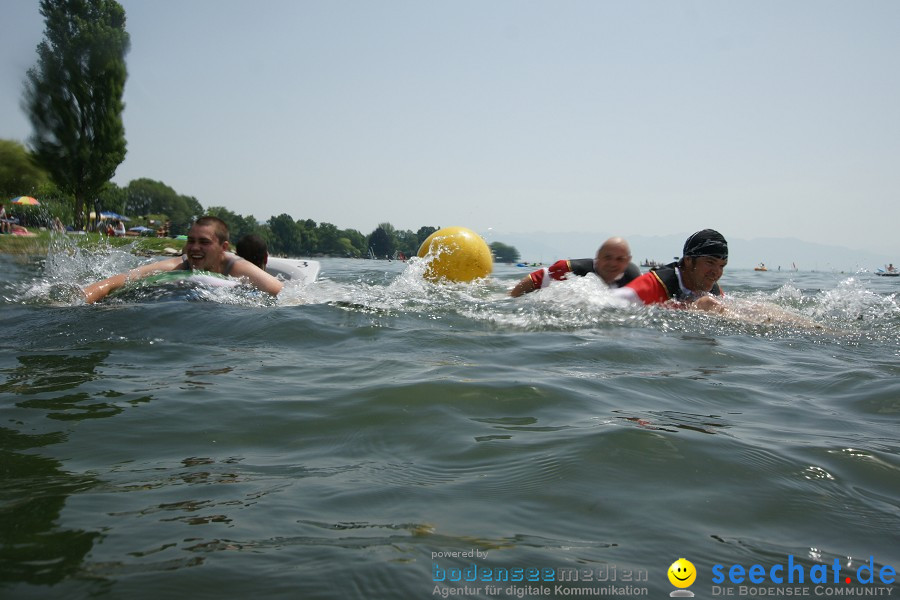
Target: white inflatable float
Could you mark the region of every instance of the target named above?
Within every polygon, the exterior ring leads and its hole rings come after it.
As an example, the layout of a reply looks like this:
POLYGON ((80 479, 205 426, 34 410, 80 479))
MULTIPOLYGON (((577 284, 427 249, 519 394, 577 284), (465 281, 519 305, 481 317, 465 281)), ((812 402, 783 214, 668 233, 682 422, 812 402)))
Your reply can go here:
POLYGON ((320 270, 320 263, 312 260, 269 257, 266 268, 266 270, 269 274, 282 279, 304 284, 312 283, 316 281, 320 270))

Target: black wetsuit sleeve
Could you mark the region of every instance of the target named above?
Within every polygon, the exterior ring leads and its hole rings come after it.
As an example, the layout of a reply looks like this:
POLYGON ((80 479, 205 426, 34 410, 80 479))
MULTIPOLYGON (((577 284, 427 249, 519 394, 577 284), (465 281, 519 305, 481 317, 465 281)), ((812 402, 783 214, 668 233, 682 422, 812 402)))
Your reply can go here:
POLYGON ((616 287, 623 287, 631 281, 641 276, 641 272, 638 266, 633 263, 629 263, 621 278, 616 281, 616 287))

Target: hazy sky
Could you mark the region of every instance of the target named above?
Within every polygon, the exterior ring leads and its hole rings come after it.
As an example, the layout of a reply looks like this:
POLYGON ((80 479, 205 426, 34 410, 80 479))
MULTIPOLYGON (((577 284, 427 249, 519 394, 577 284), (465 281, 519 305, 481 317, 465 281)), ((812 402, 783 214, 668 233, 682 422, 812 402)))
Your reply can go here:
MULTIPOLYGON (((282 213, 369 232, 386 220, 399 229, 462 224, 481 232, 590 231, 659 235, 713 227, 734 238, 790 237, 900 256, 900 0, 751 0, 483 1, 122 0, 131 37, 124 115, 129 151, 114 180, 122 186, 141 176, 159 180, 209 206, 219 205, 263 220, 282 213)), ((25 141, 31 128, 19 105, 24 73, 35 61, 44 26, 36 0, 0 0, 0 137, 25 141)))

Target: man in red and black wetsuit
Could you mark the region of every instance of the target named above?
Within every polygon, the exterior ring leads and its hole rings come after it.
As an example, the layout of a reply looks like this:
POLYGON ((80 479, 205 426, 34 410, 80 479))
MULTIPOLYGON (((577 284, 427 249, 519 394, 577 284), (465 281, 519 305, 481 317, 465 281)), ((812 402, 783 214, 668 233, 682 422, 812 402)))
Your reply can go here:
POLYGON ((727 263, 728 255, 727 241, 718 231, 706 229, 695 233, 686 240, 683 250, 683 256, 679 261, 651 271, 639 277, 620 289, 614 291, 615 295, 635 303, 652 304, 659 304, 671 301, 706 310, 716 310, 722 307, 715 298, 723 295, 717 283, 727 263))
POLYGON ((598 250, 595 258, 560 260, 547 267, 533 272, 521 280, 510 292, 510 296, 517 297, 529 292, 546 287, 554 280, 565 280, 569 273, 579 276, 584 276, 590 273, 597 275, 610 287, 620 287, 640 276, 640 269, 630 261, 632 257, 629 246, 623 238, 615 237, 606 241, 598 250))

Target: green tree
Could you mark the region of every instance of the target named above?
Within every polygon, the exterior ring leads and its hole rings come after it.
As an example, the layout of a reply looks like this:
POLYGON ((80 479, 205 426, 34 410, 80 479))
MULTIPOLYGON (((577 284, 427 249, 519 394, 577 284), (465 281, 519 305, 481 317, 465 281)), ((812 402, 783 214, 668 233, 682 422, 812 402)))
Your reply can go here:
POLYGON ((350 243, 352 249, 348 251, 348 255, 352 257, 360 257, 368 254, 367 240, 365 235, 357 230, 352 229, 342 230, 343 239, 347 239, 350 243))
POLYGON ((121 214, 126 215, 126 206, 128 194, 126 188, 121 188, 113 182, 108 182, 101 188, 97 198, 99 202, 100 209, 104 211, 112 211, 121 214))
POLYGON ((0 139, 0 201, 23 195, 37 196, 40 188, 50 182, 47 173, 36 164, 32 156, 22 143, 12 140, 0 139))
POLYGON ((242 216, 240 221, 236 226, 235 242, 246 235, 253 234, 258 235, 268 242, 271 236, 268 227, 259 223, 257 219, 252 215, 242 216))
POLYGON ((495 262, 512 263, 516 263, 520 261, 520 255, 518 251, 515 247, 498 242, 492 242, 489 246, 494 257, 495 262))
POLYGON ((74 221, 73 209, 74 203, 72 197, 64 194, 49 180, 37 187, 33 195, 40 199, 42 209, 44 209, 51 219, 58 216, 64 225, 71 225, 74 221))
POLYGON ((396 250, 404 253, 407 257, 416 256, 420 243, 417 234, 409 230, 405 230, 395 232, 396 250))
POLYGON ((205 214, 202 206, 198 200, 191 196, 179 195, 167 214, 172 222, 173 229, 179 234, 187 232, 192 222, 205 214))
POLYGON ((342 255, 345 251, 345 247, 340 243, 341 233, 335 225, 322 222, 318 228, 318 251, 326 254, 337 255, 342 255))
POLYGON ((297 220, 297 226, 300 237, 300 244, 299 253, 310 255, 317 253, 319 244, 318 233, 318 227, 315 221, 311 219, 303 221, 297 220))
POLYGON ((115 0, 41 0, 40 11, 45 20, 45 39, 37 46, 38 62, 27 73, 23 103, 34 129, 30 142, 36 159, 62 191, 74 197, 75 228, 83 229, 85 203, 94 198, 111 178, 126 155, 126 143, 121 114, 124 108, 122 98, 127 71, 124 58, 131 42, 126 31, 124 10, 115 0))
POLYGON ((388 223, 383 223, 376 228, 369 236, 368 244, 376 258, 382 259, 393 255, 395 251, 395 243, 393 238, 394 228, 388 223))
POLYGON ((301 240, 300 229, 295 221, 290 215, 284 213, 276 217, 271 217, 268 222, 271 235, 270 253, 274 254, 297 255, 302 253, 300 246, 301 240))
POLYGON ((418 244, 419 246, 433 233, 439 230, 441 227, 424 226, 419 228, 417 232, 418 244))
POLYGON ((175 190, 161 182, 145 178, 130 181, 127 187, 127 199, 125 210, 130 215, 137 215, 166 214, 165 208, 170 206, 178 195, 175 190))
POLYGON ((335 254, 345 257, 358 257, 361 253, 354 246, 352 241, 347 237, 342 237, 338 239, 339 251, 335 254))
MULTIPOLYGON (((124 211, 129 215, 141 216, 160 215, 171 222, 170 233, 174 235, 186 233, 192 221, 204 214, 203 207, 195 197, 180 195, 172 188, 161 182, 145 178, 141 178, 130 182, 127 188, 127 199, 124 211)), ((228 219, 223 218, 227 224, 228 219)))
POLYGON ((395 227, 389 222, 384 222, 379 224, 378 223, 378 228, 382 229, 388 236, 392 242, 395 241, 395 237, 396 231, 395 227))
POLYGON ((260 236, 269 243, 270 242, 271 234, 267 227, 259 224, 257 220, 251 215, 247 216, 243 216, 233 212, 226 208, 215 206, 208 209, 202 214, 206 215, 215 216, 223 220, 229 228, 230 238, 231 245, 233 245, 246 235, 255 234, 260 236))

